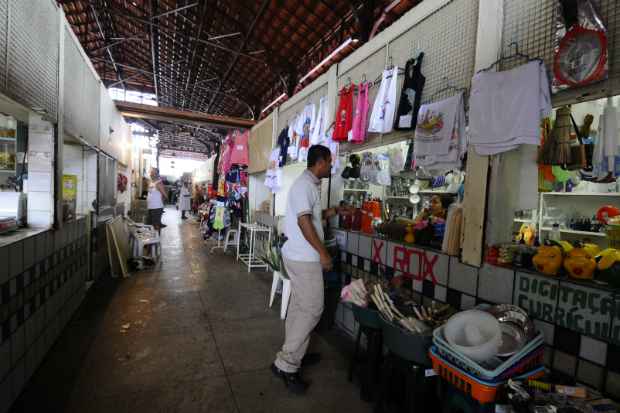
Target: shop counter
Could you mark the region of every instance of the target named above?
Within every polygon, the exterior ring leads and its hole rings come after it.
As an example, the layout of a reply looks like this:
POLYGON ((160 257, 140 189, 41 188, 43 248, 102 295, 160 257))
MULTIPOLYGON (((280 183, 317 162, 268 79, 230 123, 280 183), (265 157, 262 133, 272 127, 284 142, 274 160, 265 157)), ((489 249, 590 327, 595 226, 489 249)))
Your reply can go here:
MULTIPOLYGON (((401 275, 409 275, 414 299, 445 302, 458 309, 469 309, 481 303, 511 303, 523 307, 535 321, 537 328, 544 333, 547 347, 545 358, 548 366, 596 388, 600 388, 608 366, 615 363, 615 355, 620 353, 620 291, 592 282, 578 281, 563 277, 552 277, 521 268, 496 266, 485 263, 480 269, 461 263, 459 259, 428 247, 396 242, 362 233, 337 229, 332 231, 341 248, 340 261, 344 277, 383 277, 388 279, 401 275)), ((336 324, 354 337, 357 327, 351 309, 341 304, 336 312, 336 324)))
POLYGON ((0 236, 0 248, 2 248, 9 245, 23 240, 49 230, 48 228, 22 228, 15 231, 0 236))

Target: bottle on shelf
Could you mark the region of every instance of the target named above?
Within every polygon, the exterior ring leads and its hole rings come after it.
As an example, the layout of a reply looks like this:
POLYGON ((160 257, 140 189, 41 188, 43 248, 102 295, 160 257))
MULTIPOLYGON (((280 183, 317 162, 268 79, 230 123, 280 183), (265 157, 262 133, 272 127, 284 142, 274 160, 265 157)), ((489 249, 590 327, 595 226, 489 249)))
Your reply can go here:
POLYGON ((558 223, 554 223, 549 234, 549 240, 555 241, 559 241, 561 240, 561 236, 559 224, 558 223))

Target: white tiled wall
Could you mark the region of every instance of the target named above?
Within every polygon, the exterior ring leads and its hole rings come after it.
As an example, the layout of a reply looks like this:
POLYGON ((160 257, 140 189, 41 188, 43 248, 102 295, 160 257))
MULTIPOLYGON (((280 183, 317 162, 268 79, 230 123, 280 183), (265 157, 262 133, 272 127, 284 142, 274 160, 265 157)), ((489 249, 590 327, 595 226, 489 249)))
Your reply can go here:
POLYGON ((28 154, 28 163, 29 177, 27 186, 28 198, 28 222, 31 227, 47 227, 51 226, 53 222, 54 200, 53 179, 54 133, 51 123, 43 121, 38 115, 31 115, 29 119, 28 154))

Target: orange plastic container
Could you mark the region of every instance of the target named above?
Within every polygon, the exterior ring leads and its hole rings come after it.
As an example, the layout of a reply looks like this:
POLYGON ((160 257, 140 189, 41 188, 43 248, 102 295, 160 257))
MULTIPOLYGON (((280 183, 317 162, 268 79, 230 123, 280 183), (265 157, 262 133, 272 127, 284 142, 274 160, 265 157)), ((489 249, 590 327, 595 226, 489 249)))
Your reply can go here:
MULTIPOLYGON (((432 362, 433 370, 444 380, 468 396, 482 404, 492 403, 496 400, 498 388, 506 382, 492 383, 478 379, 443 359, 436 353, 434 348, 430 349, 429 354, 432 362)), ((542 377, 545 372, 543 366, 517 377, 520 378, 528 378, 532 379, 542 377)))

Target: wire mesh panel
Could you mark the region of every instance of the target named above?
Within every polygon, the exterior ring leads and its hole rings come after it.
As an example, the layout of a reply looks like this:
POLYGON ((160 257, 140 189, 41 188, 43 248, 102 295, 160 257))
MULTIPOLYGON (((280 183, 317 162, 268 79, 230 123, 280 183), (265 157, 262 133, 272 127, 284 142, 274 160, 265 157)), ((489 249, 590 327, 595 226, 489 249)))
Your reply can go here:
POLYGON ((7 26, 8 18, 8 3, 5 1, 0 1, 0 90, 6 90, 6 72, 7 68, 6 55, 7 42, 8 30, 7 26))
POLYGON ((60 28, 59 11, 51 0, 8 0, 9 7, 7 79, 7 93, 17 101, 29 107, 43 108, 51 118, 57 119, 58 94, 59 32, 60 28))
MULTIPOLYGON (((312 103, 316 106, 316 110, 318 111, 320 98, 327 95, 327 84, 319 87, 302 99, 283 110, 280 111, 278 115, 278 122, 277 133, 279 133, 282 129, 288 125, 289 121, 303 111, 304 108, 307 104, 312 103)), ((334 110, 332 107, 328 110, 334 110)))
MULTIPOLYGON (((555 24, 558 11, 557 0, 504 0, 504 16, 502 42, 504 55, 509 55, 515 53, 514 42, 518 45, 519 51, 533 58, 542 58, 548 70, 552 70, 554 56, 555 24)), ((616 0, 591 0, 607 28, 609 57, 609 76, 607 80, 592 85, 561 91, 553 96, 553 105, 557 106, 584 100, 590 100, 602 97, 615 95, 620 93, 620 54, 615 52, 615 46, 620 40, 620 6, 616 0)), ((524 59, 511 59, 501 63, 500 69, 505 70, 524 63, 524 59)))
POLYGON ((449 85, 459 88, 469 88, 474 69, 479 4, 477 0, 455 0, 448 3, 390 43, 390 48, 389 52, 395 64, 404 67, 407 61, 420 51, 425 53, 421 71, 426 78, 422 99, 423 104, 443 99, 455 94, 454 90, 440 91, 449 85))
POLYGON ((93 145, 99 145, 99 116, 100 84, 80 51, 81 46, 70 32, 71 28, 65 27, 64 46, 64 112, 65 130, 74 135, 82 137, 93 145))

